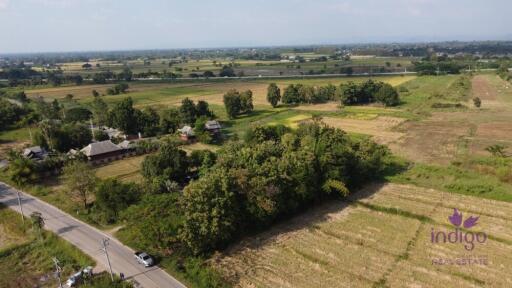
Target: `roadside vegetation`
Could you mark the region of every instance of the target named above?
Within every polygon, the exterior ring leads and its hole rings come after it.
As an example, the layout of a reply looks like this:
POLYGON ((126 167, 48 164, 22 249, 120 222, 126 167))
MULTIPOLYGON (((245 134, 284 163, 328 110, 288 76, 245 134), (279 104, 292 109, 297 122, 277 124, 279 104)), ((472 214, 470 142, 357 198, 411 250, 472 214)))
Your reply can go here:
POLYGON ((51 258, 55 257, 58 259, 63 270, 61 278, 65 281, 67 277, 81 268, 88 266, 94 266, 94 262, 87 256, 70 244, 52 233, 40 229, 45 229, 43 224, 41 227, 36 224, 31 224, 32 219, 26 219, 23 225, 19 214, 11 210, 0 204, 0 287, 32 287, 41 285, 45 287, 54 287, 58 285, 57 280, 54 276, 55 265, 51 258))

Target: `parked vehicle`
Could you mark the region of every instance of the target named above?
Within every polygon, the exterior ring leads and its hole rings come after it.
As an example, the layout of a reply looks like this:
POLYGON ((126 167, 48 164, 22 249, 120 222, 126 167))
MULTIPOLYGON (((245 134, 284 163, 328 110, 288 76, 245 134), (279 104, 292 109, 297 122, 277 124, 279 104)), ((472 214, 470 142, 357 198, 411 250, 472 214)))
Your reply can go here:
POLYGON ((149 267, 153 265, 154 265, 154 260, 150 255, 145 252, 136 252, 135 255, 135 257, 139 264, 143 264, 145 267, 149 267))
POLYGON ((84 278, 91 277, 93 274, 93 267, 89 266, 82 270, 72 275, 66 282, 66 287, 76 287, 82 282, 84 278))

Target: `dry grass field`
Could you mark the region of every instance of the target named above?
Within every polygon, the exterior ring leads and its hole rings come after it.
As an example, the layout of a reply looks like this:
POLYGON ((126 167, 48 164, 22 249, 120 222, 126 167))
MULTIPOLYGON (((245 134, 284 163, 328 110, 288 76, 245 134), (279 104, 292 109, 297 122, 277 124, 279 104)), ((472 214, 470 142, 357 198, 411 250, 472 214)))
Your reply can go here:
POLYGON ((512 123, 512 86, 495 75, 478 75, 472 78, 472 97, 478 97, 482 99, 482 107, 478 109, 472 107, 472 103, 465 104, 471 108, 463 111, 451 111, 433 112, 430 117, 422 121, 409 121, 399 126, 397 131, 407 134, 401 140, 390 145, 391 149, 398 154, 412 160, 427 163, 448 164, 461 154, 472 155, 490 155, 484 149, 491 145, 500 144, 512 147, 512 129, 510 123, 512 123))
POLYGON ((398 140, 406 134, 404 133, 391 130, 405 121, 406 120, 402 118, 383 116, 379 116, 374 119, 366 120, 345 118, 325 117, 322 119, 327 125, 341 129, 348 132, 371 135, 374 140, 375 141, 380 144, 389 144, 398 140))
POLYGON ((102 179, 110 178, 114 178, 120 180, 124 182, 133 182, 138 183, 142 181, 142 176, 140 173, 140 166, 146 155, 131 157, 120 160, 114 161, 105 165, 100 166, 95 169, 96 176, 102 179))
POLYGON ((512 262, 512 217, 512 204, 445 193, 439 191, 403 185, 387 184, 371 186, 353 195, 350 202, 335 202, 326 204, 287 222, 278 225, 269 231, 251 238, 232 248, 212 261, 237 287, 481 287, 511 287, 512 279, 509 273, 512 262), (489 238, 486 243, 477 245, 470 253, 460 244, 431 244, 430 232, 432 228, 437 230, 450 229, 448 218, 453 212, 453 208, 457 208, 465 215, 480 216, 480 222, 473 230, 486 232, 489 238), (432 259, 469 257, 487 257, 488 265, 432 265, 432 259))

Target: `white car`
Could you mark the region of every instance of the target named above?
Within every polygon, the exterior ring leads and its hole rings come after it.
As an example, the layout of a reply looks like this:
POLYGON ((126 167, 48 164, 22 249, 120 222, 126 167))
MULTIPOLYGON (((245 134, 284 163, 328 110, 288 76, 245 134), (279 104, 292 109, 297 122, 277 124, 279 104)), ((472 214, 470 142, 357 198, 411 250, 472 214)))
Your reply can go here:
POLYGON ((148 254, 145 252, 136 252, 134 256, 138 262, 138 263, 142 264, 146 267, 150 267, 150 266, 154 265, 154 261, 152 257, 148 254))
POLYGON ((72 275, 66 282, 66 287, 77 287, 77 285, 81 283, 84 277, 85 276, 89 276, 89 277, 93 275, 93 267, 89 266, 82 270, 72 275))

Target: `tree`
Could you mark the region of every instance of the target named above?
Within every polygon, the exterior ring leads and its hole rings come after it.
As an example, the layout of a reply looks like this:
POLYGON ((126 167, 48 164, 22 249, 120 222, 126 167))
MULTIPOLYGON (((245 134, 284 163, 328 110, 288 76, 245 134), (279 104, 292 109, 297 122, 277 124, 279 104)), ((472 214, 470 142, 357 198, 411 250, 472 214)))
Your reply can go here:
POLYGON ((219 73, 219 77, 235 77, 236 75, 233 69, 233 68, 230 67, 225 65, 225 67, 224 65, 219 73))
POLYGON ((81 124, 73 123, 71 124, 66 124, 58 127, 53 136, 54 138, 51 140, 53 144, 53 149, 62 152, 66 152, 73 148, 75 149, 79 149, 89 144, 92 140, 92 133, 90 129, 87 125, 81 124))
POLYGON ((191 124, 195 123, 195 122, 197 115, 197 111, 194 102, 187 97, 188 98, 186 98, 182 100, 182 104, 179 109, 180 109, 181 119, 184 123, 188 124, 192 125, 191 124))
POLYGON ((267 101, 275 108, 281 99, 281 95, 280 88, 274 83, 270 83, 267 89, 267 101))
POLYGON ((315 97, 316 95, 314 87, 305 85, 297 85, 298 101, 300 103, 317 103, 315 97))
POLYGON ((110 138, 107 132, 97 129, 99 130, 94 130, 93 136, 94 140, 98 141, 102 141, 109 140, 110 138))
POLYGON ((151 136, 155 136, 159 131, 159 127, 160 117, 156 110, 155 109, 151 107, 146 107, 137 117, 139 122, 138 126, 142 131, 143 135, 146 137, 151 136))
POLYGON ((145 178, 149 180, 156 177, 161 177, 164 179, 180 183, 184 183, 188 170, 188 161, 186 152, 178 148, 177 143, 165 143, 159 149, 158 153, 147 156, 142 163, 141 169, 141 173, 145 178))
POLYGON ((121 80, 127 81, 131 81, 133 76, 133 72, 127 67, 125 67, 122 72, 117 75, 118 79, 121 80))
POLYGON ((94 190, 95 184, 97 180, 94 172, 88 164, 84 162, 78 161, 72 161, 65 166, 63 170, 64 181, 68 190, 69 195, 74 201, 82 203, 84 209, 88 209, 88 199, 90 195, 94 190))
POLYGON ((286 104, 290 104, 299 103, 299 97, 297 88, 292 84, 290 84, 290 85, 286 87, 284 91, 282 96, 281 101, 286 104))
POLYGON ((122 213, 122 218, 127 221, 126 230, 130 232, 128 236, 133 243, 137 243, 142 247, 147 247, 151 251, 163 251, 172 252, 172 249, 179 247, 180 243, 179 232, 183 222, 183 218, 179 199, 180 195, 176 193, 153 195, 144 197, 140 203, 130 207, 122 213))
POLYGON ((180 236, 181 239, 193 253, 197 255, 209 251, 226 243, 230 240, 237 229, 239 219, 238 206, 235 194, 229 186, 229 178, 224 174, 219 171, 214 171, 193 182, 184 189, 183 196, 184 221, 180 236))
POLYGON ((109 122, 113 128, 117 128, 121 130, 127 134, 134 134, 138 132, 138 121, 131 97, 129 97, 124 99, 119 103, 115 105, 113 109, 109 112, 108 116, 109 122))
POLYGON ((202 116, 213 117, 214 114, 213 113, 209 108, 209 106, 208 102, 201 100, 199 100, 196 106, 197 117, 198 116, 202 116))
POLYGON ((4 130, 8 128, 12 125, 16 123, 17 121, 21 120, 23 116, 27 114, 27 111, 23 108, 9 102, 5 100, 0 98, 0 131, 4 130))
POLYGON ((166 134, 170 133, 171 134, 176 132, 180 127, 179 127, 182 121, 180 111, 176 108, 169 108, 167 109, 162 111, 160 115, 160 128, 162 133, 166 134))
POLYGON ((137 203, 140 198, 140 193, 135 184, 125 184, 116 179, 107 179, 99 182, 96 187, 95 198, 95 205, 101 210, 105 223, 115 223, 118 219, 120 213, 131 205, 137 203))
POLYGON ((240 113, 248 113, 252 112, 254 108, 253 104, 253 100, 252 96, 253 94, 251 90, 247 90, 241 93, 240 94, 240 113))
POLYGON ((241 103, 240 94, 237 90, 233 89, 231 89, 224 95, 223 100, 228 116, 232 119, 239 115, 241 111, 241 103))
POLYGON ((386 83, 382 83, 381 87, 379 88, 375 94, 375 100, 382 103, 386 106, 395 106, 399 104, 400 102, 399 95, 395 88, 391 86, 392 85, 386 83))
POLYGON ((107 124, 108 120, 108 106, 106 102, 101 98, 103 97, 95 97, 93 101, 90 105, 94 121, 98 126, 102 126, 107 124))
POLYGON ((198 118, 197 119, 194 126, 194 132, 196 136, 196 137, 200 142, 208 144, 212 142, 212 138, 209 132, 205 130, 205 125, 208 120, 207 116, 202 116, 198 118))
POLYGON ((481 103, 482 103, 480 98, 479 97, 475 97, 474 99, 473 97, 473 102, 475 107, 479 108, 481 107, 481 103))
POLYGON ((208 78, 216 77, 215 76, 215 74, 211 71, 208 70, 203 73, 203 77, 208 78))
POLYGON ((32 225, 33 228, 37 233, 41 241, 42 241, 43 237, 43 230, 45 223, 44 218, 43 218, 41 213, 36 211, 35 211, 30 214, 30 218, 32 225))
POLYGON ((90 121, 88 120, 92 118, 92 113, 89 109, 82 107, 74 107, 69 109, 65 112, 65 116, 66 116, 64 120, 67 122, 81 122, 90 121))
POLYGON ((106 79, 107 81, 106 75, 102 73, 95 73, 92 79, 95 84, 106 84, 106 79))
POLYGON ((36 182, 39 178, 37 171, 37 167, 33 161, 16 152, 12 150, 8 153, 9 163, 8 169, 9 173, 9 178, 18 185, 21 186, 27 184, 36 182))

